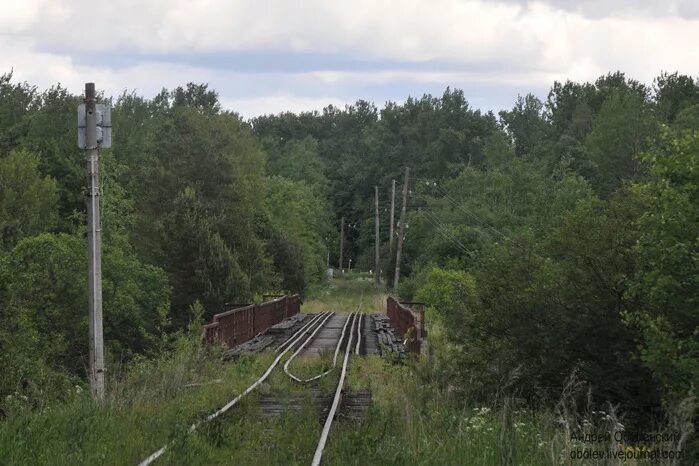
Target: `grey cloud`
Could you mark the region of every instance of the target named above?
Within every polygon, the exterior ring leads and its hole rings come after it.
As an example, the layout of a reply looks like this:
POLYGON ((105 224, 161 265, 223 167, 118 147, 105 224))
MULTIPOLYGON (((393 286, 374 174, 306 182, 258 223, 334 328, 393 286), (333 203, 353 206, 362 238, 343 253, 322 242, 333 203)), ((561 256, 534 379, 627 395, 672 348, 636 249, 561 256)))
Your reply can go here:
MULTIPOLYGON (((695 0, 669 0, 665 1, 651 0, 537 0, 557 9, 579 13, 584 16, 593 19, 624 16, 629 17, 676 17, 688 19, 694 19, 699 18, 699 2, 695 0)), ((504 3, 516 3, 524 6, 535 3, 531 0, 500 0, 504 3)))

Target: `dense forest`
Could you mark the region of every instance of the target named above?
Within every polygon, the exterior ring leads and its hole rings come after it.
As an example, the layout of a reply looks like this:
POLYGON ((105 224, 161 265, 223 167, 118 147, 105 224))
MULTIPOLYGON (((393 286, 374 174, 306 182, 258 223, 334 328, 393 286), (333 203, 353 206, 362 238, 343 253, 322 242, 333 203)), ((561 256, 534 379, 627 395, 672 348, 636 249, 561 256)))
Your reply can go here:
MULTIPOLYGON (((401 184, 404 165, 411 168, 408 222, 399 294, 404 298, 423 300, 431 306, 428 320, 442 322, 446 344, 439 361, 444 386, 480 400, 506 387, 533 402, 550 402, 573 377, 590 387, 596 403, 619 402, 637 422, 647 422, 663 404, 668 411, 691 404, 699 377, 699 83, 689 76, 663 73, 649 87, 615 72, 590 83, 555 82, 544 103, 532 94, 519 98, 512 109, 495 115, 471 109, 462 91, 447 89, 441 97, 408 98, 403 105, 388 102, 382 110, 363 100, 344 110, 329 107, 322 112, 259 117, 250 123, 268 156, 270 169, 313 180, 326 176, 336 226, 341 215, 351 219, 347 236, 359 268, 370 269, 373 262, 373 186, 380 186, 383 226, 387 225, 392 179, 401 184)), ((387 227, 382 229, 384 271, 392 271, 387 227)), ((383 272, 390 284, 392 273, 383 272)))
MULTIPOLYGON (((471 107, 460 90, 448 89, 440 96, 409 97, 404 103, 387 102, 382 109, 364 100, 343 109, 330 106, 319 112, 263 116, 247 121, 220 105, 217 93, 204 84, 190 84, 147 98, 127 92, 115 98, 102 97, 113 104, 113 149, 102 151, 105 337, 110 365, 157 355, 194 319, 210 317, 227 302, 247 302, 272 292, 305 292, 322 281, 327 261, 337 267, 340 217, 346 217, 345 257, 361 270, 373 269, 374 225, 374 186, 380 187, 382 273, 391 288, 393 261, 389 252, 388 220, 392 179, 401 187, 404 167, 410 167, 408 210, 401 279, 396 294, 429 303, 428 319, 441 339, 431 339, 438 384, 464 397, 486 399, 494 393, 515 393, 533 405, 553 401, 573 380, 588 387, 594 402, 619 404, 635 423, 682 411, 695 417, 695 391, 699 383, 699 82, 687 75, 663 73, 649 86, 614 72, 591 83, 554 82, 545 102, 530 94, 519 98, 510 111, 484 113, 471 107)), ((0 79, 0 374, 0 416, 50 403, 84 377, 87 360, 87 255, 85 245, 84 156, 76 147, 76 107, 82 100, 59 85, 43 91, 6 73, 0 79)))

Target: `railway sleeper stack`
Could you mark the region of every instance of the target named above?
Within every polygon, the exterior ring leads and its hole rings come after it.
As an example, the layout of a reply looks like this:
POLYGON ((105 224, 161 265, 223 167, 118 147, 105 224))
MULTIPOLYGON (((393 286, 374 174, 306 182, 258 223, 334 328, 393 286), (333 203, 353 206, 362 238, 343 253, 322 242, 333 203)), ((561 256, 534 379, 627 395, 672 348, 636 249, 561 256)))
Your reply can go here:
POLYGON ((242 344, 233 347, 227 350, 223 354, 223 358, 229 360, 235 360, 243 354, 254 354, 259 353, 269 348, 274 348, 278 346, 283 342, 291 335, 303 326, 306 321, 311 317, 311 314, 296 314, 269 328, 265 332, 242 344))
POLYGON ((374 324, 374 329, 376 336, 379 350, 382 357, 386 357, 392 354, 397 355, 401 357, 405 355, 405 347, 402 338, 394 329, 389 318, 386 314, 376 314, 372 316, 374 324))
MULTIPOLYGON (((361 354, 366 355, 378 354, 382 357, 395 356, 403 356, 406 352, 402 337, 393 327, 390 320, 386 314, 365 315, 365 323, 362 329, 363 339, 361 354)), ((223 359, 234 360, 244 354, 256 354, 266 350, 276 348, 301 327, 311 318, 314 314, 297 314, 271 327, 263 333, 242 344, 232 347, 223 353, 223 359)))

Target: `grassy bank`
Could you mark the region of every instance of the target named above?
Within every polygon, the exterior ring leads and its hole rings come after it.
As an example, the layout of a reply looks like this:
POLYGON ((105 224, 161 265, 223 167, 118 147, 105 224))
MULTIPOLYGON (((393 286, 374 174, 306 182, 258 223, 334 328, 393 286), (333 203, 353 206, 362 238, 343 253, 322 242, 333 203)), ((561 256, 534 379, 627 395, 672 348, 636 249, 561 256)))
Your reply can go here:
POLYGON ((13 413, 0 424, 0 457, 3 464, 21 465, 30 464, 135 464, 151 451, 158 448, 171 438, 186 429, 190 423, 226 402, 232 394, 241 392, 262 372, 270 360, 269 356, 241 359, 237 364, 224 364, 217 355, 208 354, 191 341, 182 338, 172 353, 158 360, 135 363, 124 373, 110 379, 108 398, 103 405, 94 403, 84 386, 76 386, 65 402, 47 407, 41 411, 13 413))
MULTIPOLYGON (((180 337, 172 350, 158 360, 140 360, 110 378, 109 395, 103 406, 93 402, 84 387, 77 386, 64 401, 36 412, 19 408, 0 423, 0 463, 14 465, 135 464, 168 442, 172 446, 157 464, 263 464, 282 465, 310 463, 323 422, 313 408, 311 391, 292 383, 278 367, 268 380, 226 415, 202 427, 193 434, 187 434, 188 427, 239 394, 263 373, 275 356, 270 353, 223 363, 218 352, 202 349, 195 338, 180 337), (257 406, 261 396, 274 395, 284 404, 291 392, 304 393, 300 411, 289 412, 278 418, 260 418, 257 406)), ((339 421, 332 429, 323 464, 439 465, 488 464, 582 464, 569 456, 587 445, 571 440, 571 430, 578 429, 587 432, 613 432, 620 424, 614 413, 576 413, 564 395, 558 405, 539 410, 527 409, 515 399, 501 397, 486 405, 474 403, 434 383, 434 369, 424 359, 398 364, 375 357, 353 359, 347 379, 351 390, 370 388, 375 402, 363 421, 339 421)), ((370 280, 334 280, 305 301, 304 311, 329 309, 347 313, 361 304, 366 312, 379 312, 382 294, 375 290, 370 280)), ((331 357, 293 362, 293 371, 302 376, 314 375, 329 367, 331 357)), ((327 393, 333 392, 338 375, 334 372, 313 387, 327 393)), ((594 449, 619 449, 619 445, 594 444, 594 449)), ((622 464, 618 461, 590 462, 584 464, 622 464)), ((657 464, 653 462, 630 461, 623 464, 657 464)))
POLYGON ((367 274, 346 273, 339 278, 315 286, 303 304, 303 312, 318 312, 332 310, 341 313, 348 313, 354 311, 360 306, 364 313, 385 313, 385 294, 383 289, 375 289, 373 278, 367 274))

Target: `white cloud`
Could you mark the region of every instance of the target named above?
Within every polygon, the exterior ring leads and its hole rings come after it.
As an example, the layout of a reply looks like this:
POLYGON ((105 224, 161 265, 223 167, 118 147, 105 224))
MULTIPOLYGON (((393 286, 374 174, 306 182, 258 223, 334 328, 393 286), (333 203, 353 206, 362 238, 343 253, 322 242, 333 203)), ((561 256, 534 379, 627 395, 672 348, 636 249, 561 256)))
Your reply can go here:
POLYGON ((457 0, 355 0, 351 3, 314 0, 295 2, 260 0, 159 0, 147 2, 120 0, 104 2, 56 0, 49 2, 7 2, 0 9, 9 20, 0 24, 17 23, 16 34, 34 39, 38 49, 134 51, 141 53, 189 53, 252 50, 303 51, 345 54, 365 58, 417 61, 448 61, 466 64, 508 63, 551 72, 564 72, 575 67, 579 59, 597 62, 605 69, 614 58, 621 68, 630 61, 626 56, 641 44, 644 48, 645 66, 656 67, 672 60, 675 67, 683 65, 676 59, 692 53, 699 29, 699 22, 663 17, 589 19, 574 11, 558 10, 544 3, 534 3, 524 7, 516 3, 481 2, 457 0))
POLYGON ((16 76, 45 87, 60 80, 77 93, 85 80, 93 80, 110 93, 133 87, 147 94, 190 81, 209 81, 225 98, 271 110, 273 102, 309 102, 322 96, 346 95, 348 88, 406 82, 432 84, 489 83, 507 86, 547 87, 555 79, 593 80, 601 74, 618 69, 647 83, 663 69, 699 75, 699 20, 693 19, 689 2, 671 1, 662 10, 643 0, 628 0, 606 9, 600 0, 587 0, 580 9, 568 0, 529 1, 400 0, 308 1, 240 0, 113 0, 109 3, 78 0, 0 0, 0 70, 15 69, 16 76), (195 66, 187 63, 187 56, 235 52, 293 55, 298 52, 345 57, 350 64, 353 59, 377 61, 379 69, 371 72, 313 64, 297 73, 276 74, 230 73, 213 64, 195 66), (136 64, 87 66, 75 62, 84 53, 115 53, 132 57, 136 64), (417 71, 406 71, 405 62, 425 64, 417 71), (153 61, 152 55, 174 56, 169 63, 153 61), (234 92, 227 89, 238 84, 234 92))
POLYGON ((246 118, 250 118, 258 115, 275 114, 285 111, 289 111, 295 113, 299 113, 305 111, 321 110, 329 105, 342 108, 347 104, 354 102, 346 102, 331 96, 316 98, 310 98, 281 93, 274 95, 266 95, 257 97, 234 99, 222 99, 222 106, 227 109, 234 110, 246 118))
POLYGON ((305 74, 309 79, 315 80, 325 85, 346 85, 350 84, 377 85, 385 85, 396 82, 451 85, 480 84, 502 85, 535 86, 542 82, 551 83, 556 77, 554 73, 550 73, 535 71, 517 71, 504 73, 497 71, 415 71, 399 69, 386 69, 378 71, 336 71, 332 70, 318 71, 312 71, 305 74))
POLYGON ((502 0, 509 3, 516 3, 522 5, 531 4, 537 2, 544 3, 558 9, 578 12, 586 16, 597 18, 617 17, 621 16, 629 18, 649 17, 699 17, 699 4, 694 0, 665 0, 661 1, 655 0, 580 0, 502 0))

